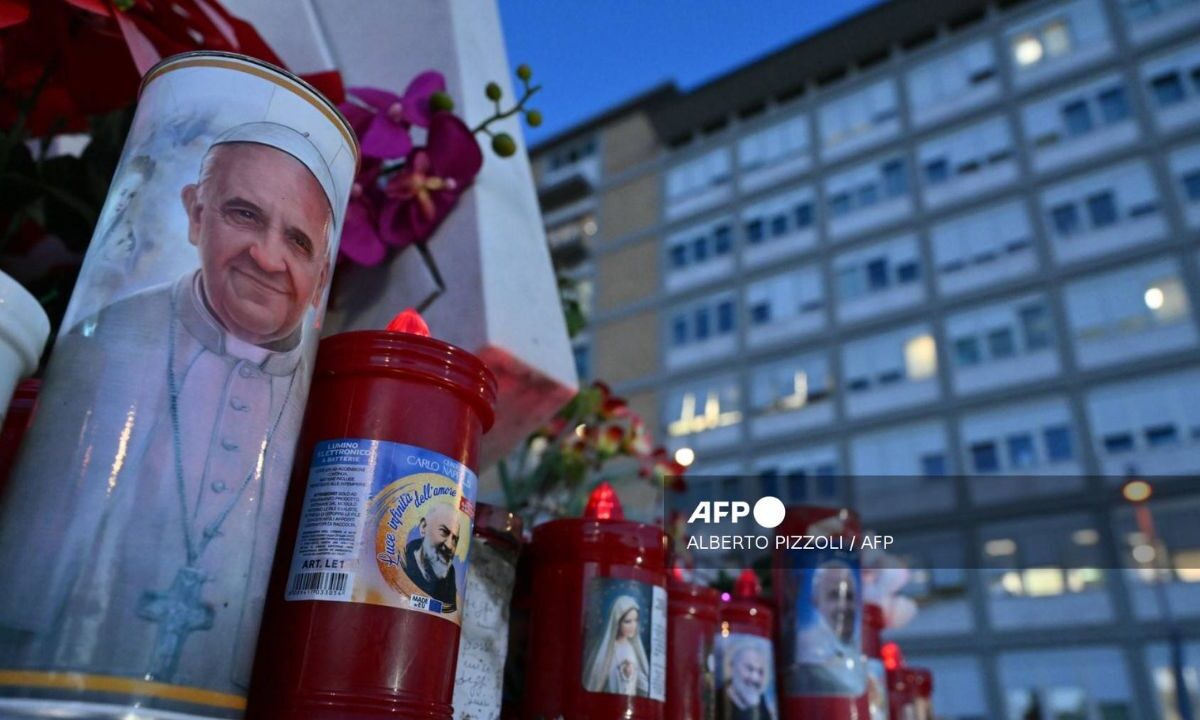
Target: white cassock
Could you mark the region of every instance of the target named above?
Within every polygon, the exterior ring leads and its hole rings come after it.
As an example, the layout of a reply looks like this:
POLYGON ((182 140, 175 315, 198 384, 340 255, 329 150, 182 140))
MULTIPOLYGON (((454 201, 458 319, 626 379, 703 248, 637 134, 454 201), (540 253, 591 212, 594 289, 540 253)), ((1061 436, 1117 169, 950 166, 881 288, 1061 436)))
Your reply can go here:
POLYGON ((70 671, 151 679, 244 695, 297 436, 302 418, 309 380, 300 330, 281 348, 269 350, 231 338, 205 307, 198 272, 118 301, 77 325, 59 340, 0 515, 0 654, 0 668, 70 671), (171 385, 176 388, 176 413, 171 413, 171 385))

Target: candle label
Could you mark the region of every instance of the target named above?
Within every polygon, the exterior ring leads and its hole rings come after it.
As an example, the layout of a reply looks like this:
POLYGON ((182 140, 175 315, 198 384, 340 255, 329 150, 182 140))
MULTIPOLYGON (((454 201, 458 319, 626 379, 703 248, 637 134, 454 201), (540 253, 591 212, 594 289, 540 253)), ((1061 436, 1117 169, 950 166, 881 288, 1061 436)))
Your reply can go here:
POLYGON ((462 463, 425 449, 392 442, 363 439, 339 439, 319 442, 314 451, 286 594, 287 600, 315 600, 374 604, 427 613, 460 623, 477 484, 476 475, 462 463))
POLYGON ((735 718, 756 718, 760 720, 773 720, 778 717, 772 644, 769 639, 754 634, 720 632, 715 639, 718 695, 718 720, 731 720, 735 718))
MULTIPOLYGON (((833 543, 829 549, 797 551, 785 571, 785 608, 781 618, 783 644, 779 647, 784 660, 781 666, 787 670, 781 677, 785 693, 790 696, 826 696, 861 697, 867 690, 866 668, 861 652, 862 580, 858 553, 841 543, 833 543)), ((838 538, 844 537, 846 531, 838 517, 831 517, 812 526, 808 532, 838 538)))
POLYGON ((615 578, 593 578, 585 588, 584 660, 582 681, 585 691, 647 697, 660 702, 665 700, 667 592, 664 588, 647 583, 615 578))

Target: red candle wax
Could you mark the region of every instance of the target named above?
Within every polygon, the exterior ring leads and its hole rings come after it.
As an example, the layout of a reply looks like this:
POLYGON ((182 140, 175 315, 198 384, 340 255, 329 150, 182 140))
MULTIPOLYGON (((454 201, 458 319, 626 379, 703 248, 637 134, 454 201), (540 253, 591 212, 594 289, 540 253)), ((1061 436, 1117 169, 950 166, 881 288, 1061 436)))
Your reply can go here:
POLYGON ((777 528, 775 534, 797 539, 797 545, 790 542, 778 546, 773 568, 776 606, 780 618, 778 635, 781 717, 785 720, 820 718, 827 720, 864 720, 868 717, 866 668, 861 649, 862 626, 862 578, 856 543, 862 529, 856 514, 846 509, 810 506, 788 507, 783 521, 777 528))
POLYGON ((672 576, 668 584, 667 691, 664 716, 673 720, 707 720, 711 718, 716 699, 715 659, 713 655, 713 647, 719 626, 719 613, 720 595, 716 590, 700 585, 687 583, 672 576))
POLYGON ((534 528, 530 551, 532 600, 525 672, 523 719, 561 718, 568 720, 662 720, 665 695, 667 612, 665 561, 667 537, 660 527, 615 519, 571 518, 549 522, 534 528))
MULTIPOLYGON (((247 715, 252 720, 365 720, 379 718, 450 718, 465 575, 465 557, 474 513, 473 492, 463 491, 474 480, 481 435, 492 425, 496 382, 479 358, 445 343, 407 333, 364 331, 331 336, 321 344, 276 559, 247 715), (323 583, 299 581, 320 558, 306 559, 303 549, 313 547, 314 533, 334 531, 316 526, 307 511, 317 499, 308 487, 319 481, 329 494, 361 475, 362 467, 375 473, 369 494, 370 502, 357 561, 345 561, 356 573, 341 599, 286 599, 326 589, 323 583), (457 598, 445 596, 444 590, 457 584, 457 598)), ((326 503, 325 512, 342 511, 326 503)))

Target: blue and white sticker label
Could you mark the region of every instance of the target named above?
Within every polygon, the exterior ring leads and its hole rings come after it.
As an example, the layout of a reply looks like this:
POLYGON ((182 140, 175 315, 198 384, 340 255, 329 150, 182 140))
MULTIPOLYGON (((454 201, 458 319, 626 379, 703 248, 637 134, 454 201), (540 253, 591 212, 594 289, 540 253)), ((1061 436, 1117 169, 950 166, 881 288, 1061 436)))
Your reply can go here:
POLYGON ((374 604, 433 614, 460 624, 478 477, 462 463, 426 449, 392 442, 361 439, 324 440, 315 447, 286 593, 287 600, 317 600, 374 604))

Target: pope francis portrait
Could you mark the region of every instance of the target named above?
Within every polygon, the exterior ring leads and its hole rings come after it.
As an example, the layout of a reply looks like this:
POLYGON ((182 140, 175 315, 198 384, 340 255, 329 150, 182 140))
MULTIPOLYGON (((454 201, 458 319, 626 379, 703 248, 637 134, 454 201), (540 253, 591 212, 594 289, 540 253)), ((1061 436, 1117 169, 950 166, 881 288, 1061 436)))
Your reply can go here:
POLYGON ((330 273, 339 197, 324 157, 304 134, 271 122, 241 124, 219 135, 205 153, 198 174, 178 193, 187 221, 187 237, 165 239, 175 252, 194 247, 195 269, 95 310, 58 339, 40 406, 53 408, 54 423, 35 422, 26 439, 0 521, 0 550, 16 560, 0 570, 0 667, 12 669, 67 669, 207 688, 241 695, 245 691, 296 438, 305 406, 309 376, 306 357, 330 273))

